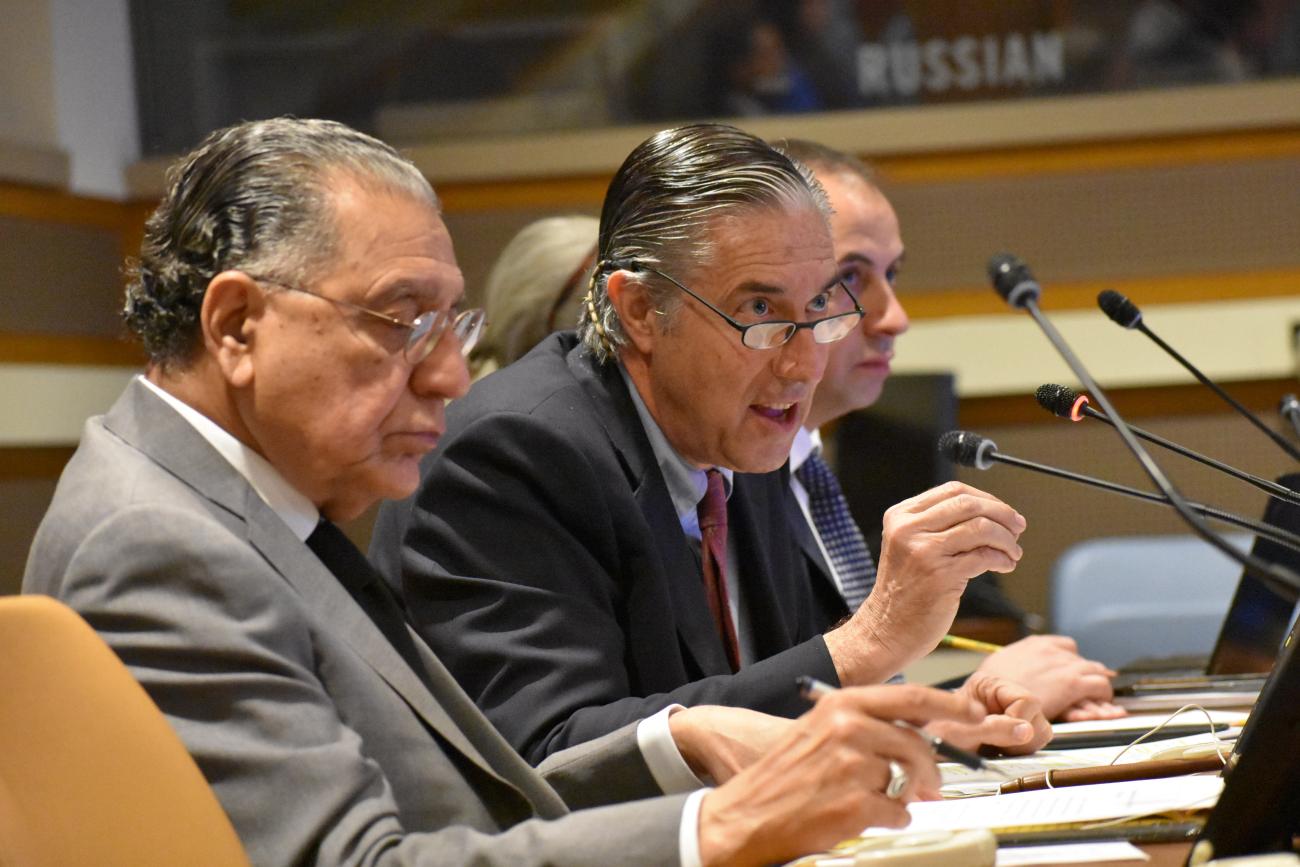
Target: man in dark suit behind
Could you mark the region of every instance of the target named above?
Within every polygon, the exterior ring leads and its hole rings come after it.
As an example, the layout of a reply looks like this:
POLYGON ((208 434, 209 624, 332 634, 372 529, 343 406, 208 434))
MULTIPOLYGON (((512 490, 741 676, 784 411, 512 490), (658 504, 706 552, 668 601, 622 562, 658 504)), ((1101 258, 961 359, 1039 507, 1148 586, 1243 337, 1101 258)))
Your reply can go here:
MULTIPOLYGON (((859 159, 815 142, 795 139, 782 143, 784 148, 816 174, 834 211, 831 218, 832 240, 842 282, 857 296, 865 314, 856 328, 833 346, 802 431, 797 432, 790 457, 791 470, 789 511, 793 532, 804 551, 815 585, 839 589, 850 609, 866 604, 901 610, 918 605, 957 612, 958 595, 937 599, 930 585, 883 562, 898 555, 881 545, 883 582, 878 582, 866 542, 849 512, 833 472, 820 455, 822 444, 818 429, 878 401, 890 373, 896 339, 906 331, 910 321, 894 290, 905 256, 898 218, 870 168, 859 159)), ((1120 716, 1124 711, 1111 703, 1110 671, 1102 664, 1079 657, 1076 644, 1069 637, 1040 635, 1021 639, 984 658, 978 668, 1028 688, 1040 702, 1048 718, 1076 720, 1120 716)), ((914 502, 910 499, 887 511, 882 542, 895 538, 894 523, 909 520, 914 502)))
POLYGON ((31 549, 23 589, 57 596, 76 608, 116 651, 173 724, 225 807, 254 863, 272 865, 768 863, 829 845, 869 824, 902 825, 905 799, 933 792, 939 778, 921 739, 885 719, 977 720, 979 710, 961 697, 920 689, 901 695, 870 689, 841 691, 794 723, 727 708, 690 708, 624 727, 533 770, 502 739, 409 626, 394 595, 331 521, 354 518, 381 496, 408 496, 418 483, 418 459, 434 447, 444 427, 444 404, 468 388, 464 357, 482 322, 478 311, 457 312, 464 286, 432 189, 415 168, 382 143, 333 122, 284 119, 243 124, 213 134, 175 169, 167 196, 149 221, 124 312, 152 359, 107 415, 90 420, 31 549), (727 781, 714 790, 699 789, 698 774, 727 781))
MULTIPOLYGON (((862 311, 838 281, 822 193, 801 168, 762 141, 729 126, 701 124, 660 132, 635 149, 616 174, 604 201, 596 265, 579 334, 555 334, 514 365, 481 381, 449 410, 449 436, 425 462, 418 495, 382 509, 371 546, 372 558, 393 584, 402 587, 413 622, 502 733, 531 761, 612 731, 674 702, 725 704, 793 716, 803 707, 791 684, 799 674, 842 684, 878 684, 932 648, 952 618, 921 612, 880 622, 859 616, 828 632, 846 611, 834 588, 819 593, 809 580, 785 515, 783 465, 826 362, 827 345, 852 330, 862 311)), ((964 485, 944 492, 911 525, 898 546, 912 554, 898 565, 958 591, 974 574, 1015 568, 1024 521, 1011 507, 964 485)), ((976 679, 967 688, 993 714, 979 731, 945 732, 952 740, 1033 749, 1046 735, 1013 715, 1019 693, 976 679)))

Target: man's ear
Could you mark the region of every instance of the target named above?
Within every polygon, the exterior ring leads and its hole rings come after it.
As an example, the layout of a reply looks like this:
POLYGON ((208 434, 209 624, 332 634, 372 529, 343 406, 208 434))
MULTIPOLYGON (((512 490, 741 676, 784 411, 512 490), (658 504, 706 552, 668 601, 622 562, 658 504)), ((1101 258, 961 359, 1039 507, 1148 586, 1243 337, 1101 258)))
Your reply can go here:
POLYGON ((252 350, 254 343, 254 334, 266 308, 264 292, 259 284, 242 271, 226 270, 217 275, 208 283, 200 313, 200 327, 205 351, 216 363, 226 380, 234 387, 247 387, 253 380, 252 350))
POLYGON ((641 354, 650 354, 655 336, 659 332, 657 320, 661 317, 654 306, 644 284, 625 270, 615 270, 606 279, 606 291, 613 306, 618 314, 620 323, 627 338, 641 354))

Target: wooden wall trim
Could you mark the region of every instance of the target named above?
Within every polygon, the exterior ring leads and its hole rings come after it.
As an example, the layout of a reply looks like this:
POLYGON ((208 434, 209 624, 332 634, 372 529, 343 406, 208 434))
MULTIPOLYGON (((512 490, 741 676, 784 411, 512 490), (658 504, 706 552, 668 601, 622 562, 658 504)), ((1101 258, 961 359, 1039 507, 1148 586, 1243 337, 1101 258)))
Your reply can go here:
POLYGON ((13 183, 0 183, 0 214, 35 220, 118 230, 130 216, 130 207, 120 202, 78 195, 58 190, 13 183))
POLYGON ((1003 176, 1039 176, 1146 168, 1163 168, 1186 165, 1300 157, 1300 128, 1229 132, 1039 146, 975 150, 953 153, 886 156, 873 160, 889 183, 906 184, 958 181, 1003 176))
MULTIPOLYGON (((1196 416, 1232 413, 1232 409, 1205 387, 1195 383, 1185 385, 1151 386, 1107 389, 1107 393, 1126 419, 1179 416, 1196 416)), ((1055 417, 1039 406, 1031 393, 1019 395, 962 398, 959 403, 958 418, 960 427, 977 431, 981 428, 1017 424, 1045 424, 1066 425, 1066 421, 1055 417)), ((1268 423, 1275 419, 1279 401, 1283 394, 1300 392, 1300 384, 1293 378, 1224 382, 1225 391, 1268 423)))
MULTIPOLYGON (((1118 280, 1053 283, 1045 288, 1042 304, 1047 311, 1094 309, 1098 293, 1110 287, 1130 296, 1142 306, 1157 304, 1193 303, 1209 303, 1257 298, 1293 297, 1300 294, 1300 268, 1291 269, 1255 270, 1209 274, 1204 273, 1118 280)), ((918 292, 905 292, 903 300, 909 317, 916 320, 978 315, 999 315, 1018 316, 989 287, 918 292)))
MULTIPOLYGON (((876 156, 866 152, 889 186, 986 179, 997 176, 1042 176, 1283 158, 1300 158, 1300 128, 1128 139, 1115 141, 1009 147, 938 153, 876 156)), ((598 210, 612 174, 598 173, 560 177, 440 183, 436 186, 447 212, 467 212, 567 207, 598 210)))
POLYGON ((53 480, 58 478, 75 450, 75 446, 36 446, 34 447, 0 447, 0 482, 7 482, 31 480, 53 480))
POLYGON ((75 195, 64 191, 21 184, 0 182, 0 215, 63 225, 80 226, 115 231, 119 237, 119 249, 124 257, 138 255, 146 218, 155 206, 154 201, 125 202, 75 195))
POLYGON ((121 367, 138 367, 144 364, 146 357, 142 347, 135 343, 112 338, 78 335, 0 333, 0 364, 44 364, 121 367))

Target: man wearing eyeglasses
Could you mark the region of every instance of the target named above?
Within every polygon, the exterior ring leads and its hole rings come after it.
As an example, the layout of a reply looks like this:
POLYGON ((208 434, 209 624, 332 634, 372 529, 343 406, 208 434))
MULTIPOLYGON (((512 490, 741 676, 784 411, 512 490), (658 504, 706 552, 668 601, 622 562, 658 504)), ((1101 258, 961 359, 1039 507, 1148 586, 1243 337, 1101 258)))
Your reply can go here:
MULTIPOLYGON (((581 331, 548 337, 523 359, 483 380, 449 411, 449 434, 425 464, 417 496, 382 509, 371 545, 372 559, 404 595, 413 622, 496 726, 532 763, 674 704, 722 704, 793 717, 807 707, 793 686, 801 674, 844 685, 880 683, 896 672, 899 658, 928 652, 924 631, 906 647, 883 646, 863 619, 831 629, 844 610, 839 595, 814 588, 786 520, 784 464, 826 364, 828 346, 855 328, 863 311, 837 275, 823 193, 796 164, 761 141, 729 126, 699 124, 658 133, 633 151, 611 181, 601 217, 597 260, 581 331)), ((950 495, 935 504, 933 520, 916 531, 917 560, 958 584, 989 569, 1012 570, 1024 521, 1011 507, 987 495, 950 495)), ((970 692, 991 714, 979 729, 944 733, 957 742, 1032 749, 1047 738, 1037 706, 1022 690, 990 682, 970 692)))
POLYGON ((444 404, 469 388, 465 360, 483 320, 477 311, 458 311, 464 284, 432 190, 416 168, 382 143, 333 122, 281 119, 242 124, 213 134, 172 171, 169 191, 149 222, 127 294, 125 320, 145 344, 151 362, 106 415, 89 420, 31 549, 23 590, 56 596, 75 608, 114 649, 165 714, 206 776, 255 865, 764 864, 824 848, 868 825, 902 826, 907 800, 936 793, 939 778, 928 746, 891 720, 975 722, 983 712, 965 698, 922 688, 842 690, 793 722, 734 708, 672 709, 556 757, 537 773, 520 759, 408 625, 399 601, 333 522, 355 518, 378 498, 409 495, 418 485, 418 459, 435 447, 444 429, 444 404), (698 774, 721 784, 703 790, 698 774))

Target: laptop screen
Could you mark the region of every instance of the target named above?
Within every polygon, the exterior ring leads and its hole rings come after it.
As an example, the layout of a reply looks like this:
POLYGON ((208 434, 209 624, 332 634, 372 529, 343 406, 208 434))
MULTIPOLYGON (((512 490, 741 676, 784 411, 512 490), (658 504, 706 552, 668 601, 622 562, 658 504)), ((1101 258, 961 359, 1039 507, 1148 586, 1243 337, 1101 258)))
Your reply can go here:
MULTIPOLYGON (((1269 672, 1295 618, 1297 597, 1281 595, 1257 579, 1243 572, 1208 665, 1207 674, 1252 674, 1269 672)), ((1263 519, 1268 524, 1300 535, 1300 506, 1270 497, 1263 519)), ((1256 537, 1252 550, 1254 555, 1269 562, 1278 563, 1300 575, 1300 553, 1268 540, 1256 537)), ((1300 473, 1280 476, 1278 483, 1293 490, 1300 490, 1300 473)))

